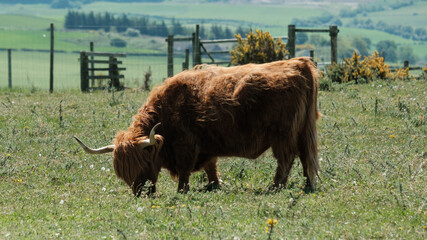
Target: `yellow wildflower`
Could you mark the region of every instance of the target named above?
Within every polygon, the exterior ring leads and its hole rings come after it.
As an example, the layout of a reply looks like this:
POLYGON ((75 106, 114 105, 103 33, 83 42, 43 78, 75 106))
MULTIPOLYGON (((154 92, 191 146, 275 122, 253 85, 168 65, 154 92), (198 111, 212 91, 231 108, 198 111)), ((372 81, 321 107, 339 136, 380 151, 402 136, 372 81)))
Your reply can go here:
POLYGON ((275 219, 268 219, 267 223, 270 225, 274 225, 277 224, 277 220, 275 219))

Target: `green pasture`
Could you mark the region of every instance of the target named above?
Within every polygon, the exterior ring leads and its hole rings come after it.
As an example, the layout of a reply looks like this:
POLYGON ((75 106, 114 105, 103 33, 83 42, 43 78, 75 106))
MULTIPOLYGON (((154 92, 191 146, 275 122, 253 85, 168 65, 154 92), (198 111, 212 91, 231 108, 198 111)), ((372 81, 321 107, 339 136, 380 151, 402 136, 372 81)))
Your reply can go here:
MULTIPOLYGON (((50 8, 48 4, 8 4, 0 3, 1 14, 0 14, 2 22, 0 26, 7 28, 14 28, 16 23, 17 25, 25 29, 32 27, 41 27, 42 30, 43 28, 41 23, 45 22, 50 24, 51 22, 58 23, 64 22, 64 17, 67 12, 67 9, 54 9, 50 8), (28 21, 26 26, 22 24, 18 18, 14 21, 14 16, 19 16, 36 17, 29 21, 28 21)), ((63 29, 63 24, 59 24, 58 27, 63 29)))
MULTIPOLYGON (((0 14, 0 29, 10 30, 14 30, 18 29, 23 30, 42 30, 49 29, 52 22, 58 30, 63 28, 64 17, 56 19, 49 18, 37 16, 25 15, 20 14, 13 15, 11 14, 0 14)), ((0 3, 0 8, 2 5, 0 3)))
MULTIPOLYGON (((119 37, 127 41, 127 47, 123 48, 114 47, 110 46, 110 40, 120 36, 116 33, 106 33, 102 31, 64 31, 60 30, 54 32, 54 46, 55 50, 65 51, 69 52, 74 51, 89 50, 90 42, 94 42, 95 48, 96 51, 111 52, 126 52, 150 54, 164 53, 166 48, 166 44, 163 38, 125 37, 119 37)), ((49 25, 47 25, 47 30, 0 30, 0 48, 25 49, 46 50, 50 50, 50 34, 49 25)))
POLYGON ((406 81, 380 81, 359 85, 331 85, 331 91, 319 91, 319 108, 323 115, 318 122, 320 173, 321 181, 314 192, 304 192, 301 163, 296 161, 286 188, 275 193, 266 190, 273 178, 276 163, 269 150, 257 160, 234 158, 221 158, 218 164, 222 183, 221 191, 203 192, 207 177, 202 172, 191 175, 189 194, 176 194, 177 183, 173 182, 165 170, 160 175, 157 194, 152 197, 134 198, 129 188, 115 176, 111 155, 87 155, 71 137, 76 134, 90 146, 97 147, 111 143, 117 131, 126 129, 147 97, 147 92, 131 90, 116 92, 100 91, 84 94, 76 90, 55 91, 52 95, 45 91, 31 91, 18 88, 0 90, 0 193, 0 239, 236 239, 425 239, 427 234, 426 198, 427 122, 427 87, 425 79, 406 81), (269 219, 278 220, 270 229, 269 219))
POLYGON ((387 23, 391 25, 409 25, 414 28, 422 27, 426 28, 427 18, 427 2, 418 1, 411 6, 401 8, 394 10, 378 12, 368 13, 364 16, 358 19, 370 19, 375 22, 382 21, 387 23))

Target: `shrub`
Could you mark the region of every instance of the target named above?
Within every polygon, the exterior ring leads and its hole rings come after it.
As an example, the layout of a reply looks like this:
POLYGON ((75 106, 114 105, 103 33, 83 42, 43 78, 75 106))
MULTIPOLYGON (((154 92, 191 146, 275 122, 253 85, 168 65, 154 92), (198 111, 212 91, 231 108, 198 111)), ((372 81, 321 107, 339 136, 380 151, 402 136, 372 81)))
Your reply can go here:
POLYGON ((138 37, 139 35, 139 31, 135 29, 131 28, 128 28, 125 34, 126 36, 133 37, 138 37))
POLYGON ((333 82, 345 82, 354 81, 358 83, 362 81, 368 82, 377 79, 382 79, 403 80, 409 78, 409 68, 405 69, 397 69, 393 74, 388 65, 384 63, 384 58, 379 56, 376 50, 372 56, 367 56, 362 60, 360 60, 362 55, 358 55, 354 50, 352 58, 346 58, 342 64, 336 64, 330 65, 327 69, 328 76, 330 77, 333 82))
POLYGON ((264 33, 260 30, 256 30, 256 32, 251 31, 246 35, 248 39, 242 39, 240 34, 234 35, 237 39, 237 45, 234 49, 230 51, 232 64, 262 63, 270 62, 284 59, 284 56, 289 52, 285 49, 286 45, 279 39, 274 40, 268 31, 264 33))
POLYGON ((119 38, 115 38, 111 40, 110 43, 111 46, 116 47, 123 48, 127 46, 127 42, 124 40, 119 38))

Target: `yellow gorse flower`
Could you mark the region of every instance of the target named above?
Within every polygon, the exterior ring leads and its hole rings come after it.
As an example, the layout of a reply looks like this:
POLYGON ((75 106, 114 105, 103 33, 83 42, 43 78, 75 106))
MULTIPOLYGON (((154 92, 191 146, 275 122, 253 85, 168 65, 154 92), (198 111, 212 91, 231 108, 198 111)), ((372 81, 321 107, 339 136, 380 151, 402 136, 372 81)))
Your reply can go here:
POLYGON ((398 69, 392 73, 389 66, 384 62, 384 58, 379 56, 379 54, 376 50, 372 56, 367 56, 361 61, 361 56, 354 50, 352 57, 344 59, 343 64, 334 64, 328 67, 328 72, 334 73, 335 70, 337 75, 341 82, 356 81, 360 79, 364 79, 367 81, 371 81, 375 78, 382 79, 404 80, 409 78, 409 68, 403 69, 398 69))

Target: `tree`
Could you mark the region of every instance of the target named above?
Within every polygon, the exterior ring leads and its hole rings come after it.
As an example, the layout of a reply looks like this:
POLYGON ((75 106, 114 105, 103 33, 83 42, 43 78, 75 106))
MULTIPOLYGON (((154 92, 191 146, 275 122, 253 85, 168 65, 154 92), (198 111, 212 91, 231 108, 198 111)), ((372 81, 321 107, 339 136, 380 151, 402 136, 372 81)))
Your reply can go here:
POLYGON ((118 32, 124 32, 126 31, 129 26, 130 28, 130 20, 128 19, 126 14, 124 14, 116 20, 116 27, 118 32))
POLYGON ((415 64, 417 60, 416 56, 414 55, 413 50, 411 47, 407 46, 400 46, 398 52, 399 59, 401 62, 408 61, 409 61, 410 64, 415 64))
POLYGON ((86 20, 87 20, 85 24, 86 25, 90 28, 92 29, 96 29, 96 21, 94 13, 91 11, 88 15, 86 20))
POLYGON ((183 27, 181 23, 174 18, 172 18, 172 28, 171 33, 174 35, 185 35, 185 32, 183 27))
POLYGON ((219 39, 224 38, 223 35, 223 30, 221 26, 219 25, 213 24, 211 27, 211 32, 213 36, 211 37, 214 39, 219 39))
POLYGON ((354 37, 352 41, 352 46, 358 51, 360 55, 364 56, 368 56, 369 54, 369 42, 367 42, 364 38, 358 37, 354 37))
POLYGON ((303 32, 297 32, 296 35, 296 40, 295 38, 296 44, 304 44, 308 41, 308 37, 307 33, 303 32))
POLYGON ((416 40, 427 41, 427 30, 424 28, 417 28, 415 29, 415 33, 414 40, 416 40))
POLYGON ((401 33, 403 37, 409 39, 413 36, 414 32, 413 28, 410 26, 404 26, 402 27, 401 28, 401 33))
POLYGON ((346 39, 339 37, 338 42, 339 40, 338 48, 339 56, 343 58, 348 58, 352 57, 354 49, 351 45, 350 43, 351 42, 346 39))
POLYGON ((384 52, 384 57, 386 61, 391 62, 396 62, 397 60, 397 52, 396 54, 397 44, 393 41, 388 40, 384 40, 377 43, 376 48, 380 55, 382 55, 384 52))
POLYGON ((311 35, 310 35, 309 39, 309 43, 316 46, 327 46, 329 45, 329 41, 326 38, 321 35, 317 34, 313 34, 311 35))
POLYGON ((164 21, 162 21, 162 22, 158 27, 158 35, 162 37, 164 37, 168 36, 169 32, 167 27, 164 21))
POLYGON ((68 11, 65 17, 64 27, 67 29, 72 29, 76 27, 75 21, 76 19, 76 12, 69 10, 68 11))
POLYGON ((234 35, 229 27, 227 26, 224 31, 224 38, 233 38, 234 36, 234 35))
POLYGON ((107 32, 111 31, 110 30, 110 28, 112 24, 112 18, 111 16, 107 11, 104 16, 104 18, 102 22, 100 23, 104 26, 104 30, 107 32))

